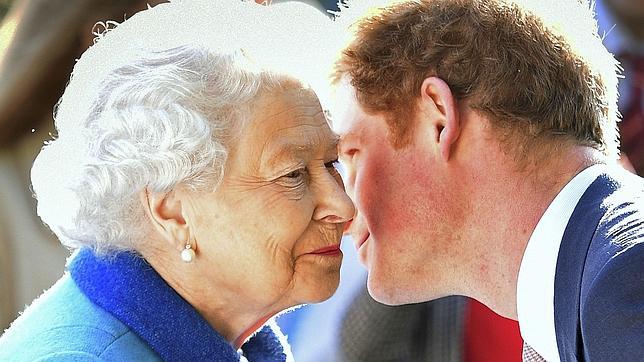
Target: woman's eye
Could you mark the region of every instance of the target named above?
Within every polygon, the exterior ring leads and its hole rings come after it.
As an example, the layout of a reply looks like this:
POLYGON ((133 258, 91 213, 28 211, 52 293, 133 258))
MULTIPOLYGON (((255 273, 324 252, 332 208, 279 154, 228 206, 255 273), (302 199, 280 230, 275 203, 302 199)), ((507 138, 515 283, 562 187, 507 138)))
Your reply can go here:
POLYGON ((292 179, 298 179, 304 176, 304 169, 299 169, 289 172, 288 174, 284 175, 285 178, 292 179))
POLYGON ((302 174, 300 170, 295 170, 297 171, 293 171, 285 175, 286 178, 296 178, 301 177, 302 174))

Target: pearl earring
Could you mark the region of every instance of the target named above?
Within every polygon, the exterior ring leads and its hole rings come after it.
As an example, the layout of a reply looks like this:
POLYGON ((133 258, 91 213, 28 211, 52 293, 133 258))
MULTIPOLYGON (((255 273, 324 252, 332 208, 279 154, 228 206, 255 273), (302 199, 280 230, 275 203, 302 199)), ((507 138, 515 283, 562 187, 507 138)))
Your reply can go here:
POLYGON ((195 252, 192 248, 192 247, 189 240, 185 245, 185 249, 181 251, 181 258, 184 262, 189 263, 193 260, 195 256, 195 252))

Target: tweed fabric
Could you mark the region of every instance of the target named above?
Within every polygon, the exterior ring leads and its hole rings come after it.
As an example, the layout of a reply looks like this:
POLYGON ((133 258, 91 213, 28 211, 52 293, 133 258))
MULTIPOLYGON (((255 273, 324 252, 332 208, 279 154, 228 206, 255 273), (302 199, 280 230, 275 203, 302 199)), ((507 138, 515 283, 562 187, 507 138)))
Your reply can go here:
POLYGON ((348 308, 341 326, 341 352, 343 361, 359 362, 363 361, 376 362, 401 361, 436 362, 460 362, 462 358, 463 328, 464 313, 466 297, 449 297, 429 302, 399 306, 387 306, 374 301, 369 295, 364 286, 348 308))
POLYGON ((523 349, 522 358, 524 362, 546 362, 546 360, 540 355, 531 347, 528 344, 524 343, 523 349))

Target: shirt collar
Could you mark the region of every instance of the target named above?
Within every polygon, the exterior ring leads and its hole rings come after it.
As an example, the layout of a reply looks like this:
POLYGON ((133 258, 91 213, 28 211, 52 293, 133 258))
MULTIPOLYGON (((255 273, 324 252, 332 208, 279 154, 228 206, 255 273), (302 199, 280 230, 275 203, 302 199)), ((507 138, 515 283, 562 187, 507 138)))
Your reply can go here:
MULTIPOLYGON (((200 314, 165 282, 159 275, 143 258, 128 252, 123 252, 101 259, 88 249, 81 249, 71 258, 68 268, 72 277, 78 286, 91 301, 111 314, 131 329, 165 360, 182 361, 236 361, 240 359, 238 352, 202 318, 200 314)), ((270 326, 265 326, 242 347, 243 354, 250 360, 264 360, 281 361, 286 360, 287 355, 278 337, 273 332, 270 326)))
POLYGON ((575 176, 556 196, 540 219, 529 240, 521 262, 517 285, 517 310, 520 329, 523 340, 548 361, 559 361, 559 357, 554 324, 554 282, 557 259, 562 237, 568 222, 579 200, 587 188, 605 169, 605 165, 594 165, 587 168, 575 176))

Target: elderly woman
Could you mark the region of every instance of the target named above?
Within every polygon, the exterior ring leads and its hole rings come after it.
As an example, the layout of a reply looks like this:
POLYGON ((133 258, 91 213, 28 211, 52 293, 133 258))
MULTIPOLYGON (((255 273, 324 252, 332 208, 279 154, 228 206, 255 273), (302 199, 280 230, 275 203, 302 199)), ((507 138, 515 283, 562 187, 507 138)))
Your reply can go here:
MULTIPOLYGON (((99 36, 97 42, 80 59, 56 112, 57 137, 45 146, 33 165, 32 178, 39 214, 65 245, 76 250, 68 263, 68 272, 24 312, 0 338, 0 360, 170 360, 174 361, 285 360, 290 358, 282 336, 270 320, 277 313, 302 303, 319 302, 330 297, 338 285, 342 254, 339 247, 343 226, 355 214, 336 170, 336 137, 330 130, 315 93, 284 70, 310 61, 303 53, 279 50, 302 35, 292 23, 289 42, 281 24, 294 17, 287 7, 278 9, 237 1, 188 1, 159 5, 141 13, 99 36)), ((312 19, 296 9, 310 26, 312 19)))

